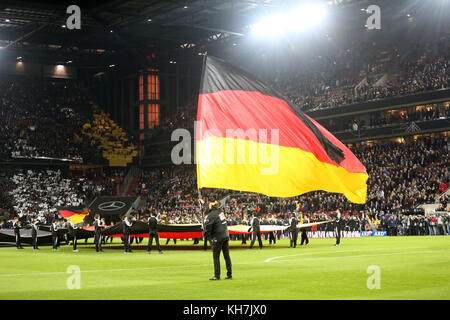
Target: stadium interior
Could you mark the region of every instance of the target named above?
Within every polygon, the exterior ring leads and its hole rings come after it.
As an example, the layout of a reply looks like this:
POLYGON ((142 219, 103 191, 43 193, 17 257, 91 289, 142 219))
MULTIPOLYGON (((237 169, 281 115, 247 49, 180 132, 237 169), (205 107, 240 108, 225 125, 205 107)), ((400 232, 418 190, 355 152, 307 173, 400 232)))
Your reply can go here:
MULTIPOLYGON (((0 211, 4 225, 17 214, 24 222, 34 218, 47 225, 58 216, 58 206, 87 206, 98 196, 139 196, 139 206, 133 209, 140 219, 155 211, 163 214, 167 223, 199 223, 201 219, 197 201, 196 172, 193 164, 173 165, 170 158, 172 148, 171 133, 175 128, 187 128, 193 135, 202 60, 205 53, 223 58, 254 73, 272 86, 350 147, 366 167, 369 175, 367 201, 364 205, 353 204, 340 195, 318 191, 286 199, 272 198, 256 194, 236 198, 225 206, 231 225, 245 223, 249 212, 262 212, 267 223, 285 223, 288 213, 299 210, 313 221, 326 218, 326 214, 341 207, 351 230, 380 230, 404 234, 436 234, 448 232, 441 220, 442 229, 432 230, 428 226, 437 224, 436 219, 448 219, 449 180, 450 50, 448 21, 441 1, 407 6, 405 1, 384 1, 383 29, 389 29, 388 34, 360 27, 367 17, 365 1, 322 2, 327 10, 326 22, 311 29, 306 18, 302 27, 308 31, 281 35, 280 24, 274 25, 254 22, 272 8, 283 11, 287 2, 190 1, 183 7, 179 1, 150 3, 136 0, 88 3, 81 5, 82 29, 69 30, 65 3, 47 4, 43 2, 5 1, 0 9, 0 99, 1 103, 0 132, 0 211), (408 220, 425 221, 419 231, 405 228, 408 220), (429 14, 441 14, 441 19, 430 21, 429 14), (269 39, 272 33, 279 37, 269 39)), ((217 199, 233 193, 218 189, 205 189, 205 198, 217 199)))
MULTIPOLYGON (((189 272, 212 268, 196 249, 203 249, 206 209, 219 205, 230 233, 235 287, 222 283, 220 299, 255 298, 348 299, 449 298, 448 243, 450 221, 450 1, 446 0, 169 0, 110 0, 85 1, 1 0, 0 5, 0 261, 0 298, 109 298, 120 299, 137 298, 182 299, 208 299, 216 293, 212 288, 199 288, 189 272), (207 56, 235 67, 248 82, 271 88, 269 96, 291 111, 292 117, 309 127, 334 167, 343 170, 342 158, 332 158, 325 144, 340 141, 366 170, 350 172, 355 175, 367 174, 367 192, 364 203, 351 202, 345 192, 331 192, 312 186, 307 192, 290 197, 273 196, 247 190, 213 187, 199 188, 200 175, 206 172, 197 165, 197 121, 206 113, 200 114, 201 97, 209 96, 211 105, 218 103, 204 86, 205 78, 219 88, 226 80, 233 85, 240 82, 231 76, 215 79, 205 75, 207 56), (104 243, 106 249, 126 249, 127 240, 121 219, 136 220, 132 234, 133 249, 146 250, 151 216, 157 216, 164 250, 185 250, 180 255, 151 255, 151 263, 135 253, 133 263, 122 256, 105 255, 102 263, 94 254, 92 238, 104 243), (68 218, 80 218, 80 260, 67 247, 49 259, 51 241, 56 252, 52 222, 59 221, 62 230, 69 230, 68 218), (397 285, 377 295, 352 287, 378 252, 385 278, 397 285), (301 271, 292 261, 302 254, 281 251, 293 243, 290 225, 296 216, 300 225, 308 225, 307 233, 317 251, 303 260, 311 263, 301 271), (73 263, 83 266, 85 295, 64 291, 56 280, 64 267, 73 263), (342 237, 351 242, 349 258, 361 259, 361 270, 326 251, 337 230, 342 230, 342 237), (260 218, 264 247, 279 249, 278 253, 267 251, 242 253, 252 239, 254 217, 260 218), (32 225, 38 225, 42 260, 30 255, 32 225), (305 285, 281 277, 274 261, 288 266, 285 274, 305 281, 305 285), (104 237, 97 238, 96 214, 105 219, 104 237), (29 293, 27 273, 39 276, 29 293), (20 228, 25 249, 20 251, 15 232, 20 228), (316 257, 330 260, 330 274, 316 257), (125 267, 142 280, 126 278, 125 267), (180 130, 189 137, 181 142, 175 134, 180 130), (431 260, 420 255, 440 251, 431 260), (279 292, 266 285, 281 283, 279 292), (174 152, 183 158, 181 163, 174 162, 174 152), (260 272, 267 283, 252 277, 260 272), (321 294, 307 289, 319 287, 321 294), (170 278, 163 272, 171 270, 170 278)), ((69 247, 71 239, 66 231, 56 236, 69 247)), ((289 172, 294 178, 307 169, 293 166, 289 172)), ((315 153, 317 168, 328 168, 315 153)), ((245 105, 255 116, 262 111, 245 105)), ((235 100, 245 106, 244 96, 235 100)))

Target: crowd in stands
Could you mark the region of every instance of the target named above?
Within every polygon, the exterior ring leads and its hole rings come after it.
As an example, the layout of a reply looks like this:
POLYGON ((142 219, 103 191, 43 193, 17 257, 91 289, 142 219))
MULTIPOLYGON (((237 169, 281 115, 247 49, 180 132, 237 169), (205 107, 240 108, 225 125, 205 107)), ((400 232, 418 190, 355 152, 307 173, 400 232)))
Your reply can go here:
POLYGON ((417 122, 441 119, 450 119, 450 105, 447 101, 446 103, 427 105, 418 107, 416 111, 414 107, 392 111, 379 111, 366 122, 363 117, 359 116, 336 119, 330 119, 320 120, 318 121, 331 132, 356 131, 390 125, 408 124, 412 122, 417 122))
POLYGON ((333 56, 327 57, 318 56, 314 61, 308 59, 311 69, 292 66, 287 75, 284 69, 283 74, 275 77, 274 86, 294 103, 301 106, 305 110, 315 110, 365 102, 379 99, 406 95, 446 88, 450 88, 450 74, 449 70, 450 56, 449 38, 445 37, 438 42, 423 43, 412 46, 410 41, 401 41, 394 39, 389 42, 371 47, 356 43, 353 47, 345 49, 338 49, 330 51, 333 56))
MULTIPOLYGON (((412 141, 366 145, 357 145, 351 149, 365 166, 369 175, 367 201, 364 205, 350 203, 343 195, 318 191, 287 199, 272 198, 254 194, 211 189, 202 190, 202 197, 207 200, 219 200, 231 194, 224 208, 229 224, 247 224, 252 213, 261 214, 263 224, 285 225, 293 211, 312 222, 328 220, 330 212, 340 209, 344 214, 344 230, 353 231, 385 230, 390 235, 449 234, 448 196, 437 199, 450 185, 450 142, 448 136, 438 135, 434 138, 422 137, 412 141), (424 216, 413 212, 419 204, 441 202, 441 213, 424 216)), ((117 124, 96 106, 88 103, 75 85, 64 82, 42 81, 18 81, 3 78, 0 82, 0 158, 35 157, 65 158, 80 161, 103 156, 111 161, 120 160, 129 163, 137 154, 137 149, 117 124)), ((413 47, 392 44, 376 46, 371 50, 364 46, 351 48, 342 53, 337 49, 334 57, 318 57, 309 70, 293 68, 289 74, 275 75, 274 86, 305 110, 334 107, 450 87, 449 79, 450 42, 446 39, 435 44, 422 43, 413 47)), ((107 175, 92 174, 82 178, 70 177, 52 169, 39 170, 18 170, 12 175, 0 175, 0 207, 15 215, 31 217, 47 222, 54 217, 57 206, 80 205, 97 195, 114 195, 119 181, 107 175)), ((147 200, 145 207, 139 210, 138 215, 142 217, 156 211, 162 214, 163 223, 201 223, 202 217, 199 206, 195 167, 185 166, 165 169, 143 170, 135 193, 147 200)), ((193 129, 197 102, 193 99, 169 119, 161 119, 160 125, 145 135, 152 139, 165 138, 176 128, 193 129)), ((443 115, 433 109, 423 109, 412 114, 402 114, 397 118, 381 117, 368 125, 373 126, 412 120, 434 119, 443 115)), ((323 224, 317 230, 331 230, 333 224, 323 224)), ((362 127, 361 123, 350 123, 351 128, 362 127)), ((447 107, 444 116, 450 115, 447 107)), ((326 128, 333 130, 332 124, 326 128)))
MULTIPOLYGON (((308 58, 306 63, 299 63, 304 59, 300 57, 282 62, 290 67, 274 69, 264 80, 305 111, 335 107, 385 98, 409 95, 422 92, 450 88, 450 34, 437 41, 410 45, 415 41, 394 39, 374 45, 355 43, 349 48, 339 48, 327 51, 328 56, 319 56, 308 58)), ((398 117, 390 117, 383 113, 367 122, 354 119, 344 123, 334 123, 333 119, 326 121, 325 127, 331 131, 352 130, 356 128, 380 126, 389 124, 436 119, 450 116, 450 108, 432 106, 419 110, 405 111, 398 117)), ((197 102, 195 96, 167 119, 160 119, 160 124, 144 135, 152 142, 157 142, 170 140, 170 135, 176 128, 184 128, 193 133, 193 125, 196 118, 197 102)), ((159 148, 155 145, 150 153, 158 153, 159 148)))
MULTIPOLYGON (((257 194, 217 189, 203 189, 201 195, 206 201, 219 200, 230 195, 223 208, 230 225, 247 224, 253 214, 261 215, 262 224, 286 225, 292 213, 301 214, 303 219, 312 222, 328 220, 333 212, 338 209, 342 210, 344 231, 387 231, 389 235, 421 235, 448 234, 449 210, 448 205, 448 196, 437 198, 448 189, 450 181, 449 163, 450 159, 450 139, 442 134, 434 137, 423 137, 404 143, 387 143, 371 145, 359 145, 352 150, 365 166, 369 175, 367 201, 364 205, 351 203, 342 195, 318 191, 291 198, 272 198, 257 194), (425 216, 416 210, 419 204, 441 202, 438 213, 425 216)), ((65 175, 55 170, 18 170, 13 174, 0 176, 0 207, 10 209, 13 215, 32 217, 44 222, 50 221, 55 215, 56 207, 85 204, 87 199, 92 199, 97 195, 113 195, 120 180, 112 179, 118 176, 123 179, 124 171, 112 172, 107 174, 93 171, 81 178, 65 175)), ((195 166, 179 166, 165 169, 142 170, 134 193, 146 200, 146 205, 138 210, 137 214, 139 219, 155 212, 162 214, 162 223, 172 224, 183 223, 202 223, 202 215, 199 208, 195 166)), ((331 231, 333 227, 332 223, 317 226, 317 231, 331 231)))
POLYGON ((21 219, 26 220, 36 220, 43 224, 50 224, 53 219, 58 217, 57 208, 69 206, 85 206, 97 196, 108 195, 115 195, 117 191, 117 187, 123 178, 124 174, 123 170, 117 169, 110 172, 90 171, 83 177, 67 174, 63 174, 61 170, 51 169, 21 169, 17 168, 7 173, 4 172, 0 178, 0 208, 7 211, 10 217, 17 216, 21 219))
MULTIPOLYGON (((390 230, 387 226, 395 216, 396 226, 408 220, 412 227, 417 219, 418 223, 426 218, 415 214, 409 215, 418 205, 426 203, 435 203, 440 195, 448 188, 450 180, 450 137, 438 136, 433 138, 423 137, 404 143, 388 143, 372 145, 360 145, 352 150, 365 166, 369 175, 367 201, 364 205, 352 204, 342 195, 318 191, 287 199, 272 198, 254 194, 234 192, 217 189, 204 189, 201 196, 206 199, 219 200, 232 193, 230 201, 225 205, 224 210, 231 224, 246 223, 253 212, 261 213, 268 223, 285 223, 292 212, 302 213, 313 222, 327 220, 327 214, 339 209, 344 211, 344 221, 350 220, 349 226, 355 221, 358 230, 372 230, 373 226, 390 230)), ((140 215, 146 215, 154 211, 162 213, 165 223, 200 223, 202 218, 199 209, 195 168, 187 166, 166 170, 144 170, 140 177, 138 186, 135 192, 147 200, 147 206, 140 211, 140 215)), ((438 200, 444 203, 443 210, 447 210, 446 198, 438 200)), ((401 232, 405 234, 412 234, 419 231, 406 232, 404 227, 401 232)))
POLYGON ((83 138, 81 132, 81 124, 88 115, 87 102, 83 93, 79 86, 75 83, 68 81, 47 80, 22 77, 20 78, 0 78, 0 159, 29 158, 48 158, 67 159, 77 162, 85 162, 92 161, 99 156, 88 140, 83 138))
POLYGON ((83 135, 86 135, 91 141, 92 145, 102 152, 104 158, 108 159, 111 166, 119 165, 124 166, 132 162, 133 158, 138 155, 137 148, 127 137, 125 132, 110 118, 108 114, 102 111, 98 106, 91 102, 93 110, 93 120, 83 124, 82 131, 83 135))

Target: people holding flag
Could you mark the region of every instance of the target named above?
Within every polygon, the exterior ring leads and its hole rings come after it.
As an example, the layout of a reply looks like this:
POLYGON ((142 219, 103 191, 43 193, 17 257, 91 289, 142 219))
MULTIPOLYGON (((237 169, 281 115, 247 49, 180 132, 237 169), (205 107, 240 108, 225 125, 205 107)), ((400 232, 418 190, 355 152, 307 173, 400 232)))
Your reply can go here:
POLYGON ((16 215, 13 220, 13 226, 15 237, 16 245, 17 249, 24 249, 21 244, 21 240, 20 229, 21 225, 18 217, 16 215))
POLYGON ((250 222, 250 227, 248 230, 249 233, 252 229, 252 240, 250 245, 248 249, 252 249, 255 242, 256 238, 258 239, 259 247, 261 250, 263 247, 260 229, 260 221, 256 213, 253 213, 253 216, 250 222))
POLYGON ((130 229, 136 220, 133 216, 130 220, 127 215, 124 215, 122 223, 123 227, 124 243, 124 247, 125 253, 132 253, 130 243, 130 229))
POLYGON ((37 225, 37 221, 35 220, 31 222, 32 237, 32 241, 33 249, 35 250, 39 250, 37 243, 37 231, 39 230, 39 226, 37 225))
POLYGON ((157 216, 156 212, 153 212, 151 217, 149 218, 148 223, 149 229, 148 244, 147 251, 150 255, 153 241, 154 237, 156 241, 157 248, 160 254, 162 254, 162 249, 161 251, 160 243, 158 227, 159 219, 160 215, 158 214, 157 216))
POLYGON ((73 252, 78 252, 77 247, 77 235, 78 227, 77 225, 73 223, 72 218, 68 218, 68 226, 69 234, 72 236, 73 240, 73 252))
POLYGON ((57 251, 58 247, 58 236, 59 224, 58 220, 54 219, 52 225, 51 224, 50 229, 52 236, 52 241, 53 247, 52 251, 57 251))
POLYGON ((297 242, 298 233, 297 226, 298 221, 296 217, 295 213, 292 213, 290 218, 289 221, 290 242, 290 248, 296 248, 297 242))
POLYGON ((94 217, 95 221, 94 219, 95 235, 94 240, 96 251, 97 252, 103 252, 102 245, 102 231, 105 226, 104 220, 102 221, 99 214, 96 214, 94 217))
MULTIPOLYGON (((300 245, 302 246, 305 245, 305 246, 309 244, 309 241, 307 233, 310 229, 310 227, 303 227, 301 230, 301 241, 300 245)), ((305 219, 303 219, 303 215, 300 215, 301 219, 301 224, 305 223, 309 223, 309 219, 305 216, 305 219)))
POLYGON ((339 209, 337 210, 336 211, 334 221, 335 222, 334 231, 336 237, 336 241, 335 246, 340 246, 341 230, 341 214, 339 209))

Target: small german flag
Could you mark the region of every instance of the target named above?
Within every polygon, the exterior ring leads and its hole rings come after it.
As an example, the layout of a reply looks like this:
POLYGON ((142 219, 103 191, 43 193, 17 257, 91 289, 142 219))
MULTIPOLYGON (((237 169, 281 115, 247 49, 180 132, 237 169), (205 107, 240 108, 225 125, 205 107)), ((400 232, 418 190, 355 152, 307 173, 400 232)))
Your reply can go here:
POLYGON ((85 217, 89 214, 88 209, 83 207, 61 207, 57 209, 60 215, 67 220, 67 219, 71 218, 72 222, 75 224, 81 223, 83 222, 85 217))
POLYGON ((368 175, 365 168, 349 149, 317 122, 302 112, 299 107, 292 104, 279 93, 269 87, 253 75, 212 56, 205 56, 203 67, 198 106, 196 136, 197 188, 220 188, 260 193, 275 197, 290 197, 317 190, 339 193, 343 193, 351 202, 364 203, 366 199, 368 175))

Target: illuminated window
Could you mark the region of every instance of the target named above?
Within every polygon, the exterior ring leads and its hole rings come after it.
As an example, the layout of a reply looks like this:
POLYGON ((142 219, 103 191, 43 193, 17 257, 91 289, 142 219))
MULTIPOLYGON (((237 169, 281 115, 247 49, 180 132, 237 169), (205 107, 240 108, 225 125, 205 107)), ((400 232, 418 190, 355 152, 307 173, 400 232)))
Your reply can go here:
POLYGON ((147 77, 147 99, 150 100, 159 100, 160 98, 160 92, 159 75, 152 74, 148 74, 147 77))
POLYGON ((144 86, 143 79, 144 81, 143 75, 140 75, 139 78, 139 101, 143 101, 144 99, 144 86))
POLYGON ((148 128, 151 129, 156 126, 159 125, 159 104, 149 104, 148 107, 148 128))
POLYGON ((144 129, 144 106, 145 105, 141 104, 139 106, 139 129, 142 130, 144 129))

